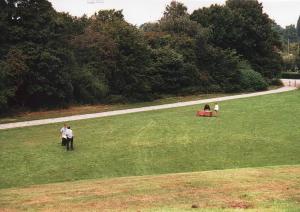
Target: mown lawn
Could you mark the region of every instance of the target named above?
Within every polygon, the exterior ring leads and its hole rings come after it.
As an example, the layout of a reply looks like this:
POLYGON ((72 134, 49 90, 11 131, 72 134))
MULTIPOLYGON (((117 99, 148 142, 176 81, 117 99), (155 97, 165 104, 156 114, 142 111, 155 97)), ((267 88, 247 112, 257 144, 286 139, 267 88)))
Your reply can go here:
POLYGON ((291 92, 238 100, 220 102, 221 114, 219 118, 199 118, 195 116, 195 111, 203 105, 111 117, 78 121, 69 123, 73 129, 76 136, 74 152, 66 152, 60 145, 59 130, 62 124, 57 124, 0 131, 0 188, 17 187, 26 185, 96 178, 107 178, 123 176, 150 175, 160 174, 246 167, 258 167, 276 165, 291 165, 300 164, 300 90, 291 92))
POLYGON ((300 165, 295 166, 279 166, 264 168, 253 168, 211 171, 198 172, 150 176, 115 178, 98 180, 85 180, 72 182, 30 186, 25 188, 20 188, 0 189, 0 211, 79 211, 169 211, 194 211, 194 207, 199 209, 195 211, 228 211, 248 209, 247 211, 283 211, 296 212, 300 210, 300 165))

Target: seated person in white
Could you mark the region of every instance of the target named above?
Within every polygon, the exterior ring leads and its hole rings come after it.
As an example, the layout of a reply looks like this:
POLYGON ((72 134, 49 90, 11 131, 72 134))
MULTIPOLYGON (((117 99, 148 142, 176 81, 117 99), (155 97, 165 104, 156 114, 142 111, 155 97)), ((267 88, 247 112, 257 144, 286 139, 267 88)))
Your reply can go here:
POLYGON ((218 115, 219 107, 218 103, 215 103, 214 110, 216 115, 218 115))

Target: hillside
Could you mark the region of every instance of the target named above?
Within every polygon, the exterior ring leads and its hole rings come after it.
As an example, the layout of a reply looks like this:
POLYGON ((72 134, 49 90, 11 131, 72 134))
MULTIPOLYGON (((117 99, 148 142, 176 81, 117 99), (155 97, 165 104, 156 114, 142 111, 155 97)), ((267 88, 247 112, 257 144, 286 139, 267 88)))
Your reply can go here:
POLYGON ((61 123, 0 131, 0 171, 0 188, 18 187, 22 186, 89 179, 150 175, 223 169, 285 165, 300 165, 299 121, 300 107, 299 102, 300 94, 298 90, 285 93, 227 101, 220 103, 221 112, 219 118, 200 118, 195 116, 196 111, 204 105, 200 105, 139 113, 69 122, 75 134, 75 151, 69 153, 61 147, 59 131, 61 123))
POLYGON ((300 211, 300 165, 295 166, 284 166, 260 168, 234 169, 230 170, 214 171, 174 174, 151 176, 114 178, 101 180, 89 180, 43 185, 38 185, 22 188, 4 189, 0 190, 0 211, 30 210, 31 211, 111 211, 177 211, 190 210, 192 206, 200 208, 204 211, 230 211, 234 209, 253 209, 249 211, 300 211))

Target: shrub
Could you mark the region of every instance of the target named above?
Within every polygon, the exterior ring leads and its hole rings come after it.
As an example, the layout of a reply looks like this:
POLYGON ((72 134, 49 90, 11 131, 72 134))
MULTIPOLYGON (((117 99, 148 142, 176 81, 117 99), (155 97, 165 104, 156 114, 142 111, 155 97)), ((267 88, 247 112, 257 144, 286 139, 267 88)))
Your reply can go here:
POLYGON ((283 86, 283 84, 281 80, 279 79, 274 79, 270 80, 269 84, 275 86, 283 86))
POLYGON ((109 89, 107 85, 103 76, 99 73, 97 74, 98 69, 95 67, 89 64, 80 69, 76 69, 76 70, 73 75, 74 93, 75 99, 80 103, 94 103, 101 102, 107 95, 109 91, 109 89))
POLYGON ((261 74, 253 70, 247 63, 243 62, 240 64, 241 82, 240 80, 241 84, 242 89, 243 89, 247 91, 255 91, 266 90, 268 86, 268 85, 264 79, 261 74))

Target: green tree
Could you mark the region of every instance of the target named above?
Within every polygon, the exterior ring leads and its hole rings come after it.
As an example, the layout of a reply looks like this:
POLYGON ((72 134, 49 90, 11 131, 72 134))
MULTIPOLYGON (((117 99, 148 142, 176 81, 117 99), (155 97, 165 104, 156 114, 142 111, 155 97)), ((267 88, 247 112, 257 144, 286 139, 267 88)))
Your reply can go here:
POLYGON ((240 75, 239 66, 240 58, 236 51, 228 49, 224 50, 220 48, 216 47, 208 46, 207 52, 200 53, 201 51, 198 52, 198 56, 199 64, 204 72, 202 75, 208 77, 209 86, 208 87, 208 91, 231 92, 237 91, 241 90, 240 85, 240 75))
POLYGON ((76 59, 78 67, 72 75, 74 80, 74 91, 76 100, 80 102, 101 102, 107 95, 109 91, 108 85, 108 81, 112 70, 116 67, 116 59, 118 50, 117 48, 117 44, 108 34, 101 31, 99 32, 95 31, 91 26, 88 26, 83 33, 74 37, 71 42, 74 49, 76 59))
POLYGON ((290 40, 288 41, 293 43, 298 41, 297 29, 296 29, 295 25, 291 24, 293 25, 286 26, 285 30, 284 31, 284 35, 285 41, 290 40))
POLYGON ((229 8, 224 6, 217 5, 213 5, 208 8, 205 7, 201 9, 195 10, 191 15, 191 19, 198 22, 204 27, 209 29, 209 41, 215 45, 224 48, 228 48, 234 40, 240 34, 242 29, 231 27, 235 25, 235 20, 233 11, 229 8))
POLYGON ((9 35, 10 17, 11 19, 10 13, 10 9, 8 3, 5 1, 0 1, 0 35, 1 33, 0 40, 0 59, 3 59, 7 52, 9 48, 9 42, 8 44, 9 35))
POLYGON ((70 70, 68 69, 71 65, 70 52, 64 47, 68 46, 63 41, 63 32, 60 31, 57 22, 57 14, 54 10, 49 2, 45 0, 17 0, 8 0, 6 5, 1 12, 1 17, 4 17, 1 22, 1 26, 8 22, 8 29, 4 39, 9 48, 2 52, 5 58, 11 82, 16 88, 14 95, 14 104, 24 106, 40 107, 41 106, 58 106, 72 101, 72 87, 70 77, 70 70))
POLYGON ((241 88, 246 91, 255 91, 266 90, 268 87, 268 85, 261 74, 257 72, 255 72, 249 64, 245 61, 240 61, 239 65, 239 69, 241 74, 240 83, 241 88))
POLYGON ((156 93, 174 93, 179 92, 186 80, 183 74, 183 67, 184 65, 183 56, 178 53, 170 47, 163 47, 158 49, 153 50, 152 55, 153 63, 151 67, 151 75, 153 91, 156 93))
POLYGON ((105 32, 105 33, 117 47, 114 53, 114 59, 113 67, 109 68, 105 74, 109 85, 110 95, 121 96, 127 99, 147 99, 151 91, 149 85, 147 77, 147 70, 150 63, 150 50, 147 45, 142 33, 134 26, 127 23, 124 19, 121 11, 110 10, 108 11, 100 11, 93 16, 93 20, 91 24, 92 29, 97 32, 105 32))
POLYGON ((277 51, 281 46, 280 38, 276 31, 273 30, 273 21, 269 18, 267 14, 263 13, 263 9, 262 4, 255 0, 244 1, 240 0, 228 0, 225 6, 220 6, 214 5, 209 8, 195 10, 191 16, 192 19, 205 26, 210 28, 212 35, 210 42, 224 49, 230 48, 236 50, 238 54, 242 55, 244 59, 248 60, 253 68, 264 75, 264 77, 271 78, 276 76, 281 71, 281 62, 280 57, 277 51))
POLYGON ((166 80, 155 80, 152 87, 158 92, 157 87, 161 88, 165 92, 186 92, 199 90, 202 85, 200 81, 200 75, 199 68, 197 64, 197 56, 196 51, 198 40, 205 40, 207 35, 205 30, 196 22, 191 20, 187 12, 187 8, 181 3, 173 1, 170 5, 167 6, 163 17, 158 22, 147 26, 145 34, 149 43, 154 49, 154 66, 161 71, 157 72, 153 71, 152 75, 157 74, 158 79, 164 78, 166 80), (155 55, 159 55, 163 58, 165 58, 165 62, 158 60, 155 55), (161 67, 165 67, 167 71, 162 71, 161 67), (165 83, 160 86, 156 84, 160 82, 165 83), (165 54, 169 53, 170 58, 165 54))
POLYGON ((282 43, 287 42, 287 39, 285 37, 285 29, 279 25, 274 22, 272 27, 274 31, 278 34, 280 39, 282 43))
POLYGON ((170 1, 172 2, 168 5, 167 5, 165 10, 164 13, 163 19, 166 18, 168 19, 169 18, 173 19, 188 15, 187 11, 187 7, 183 4, 179 2, 175 1, 170 1))
POLYGON ((16 99, 23 105, 33 107, 43 107, 62 106, 71 102, 73 98, 72 94, 73 92, 73 87, 71 81, 70 69, 69 68, 72 63, 69 59, 70 57, 69 52, 64 49, 41 48, 38 44, 27 44, 22 47, 22 51, 26 53, 26 63, 29 69, 22 75, 22 84, 18 88, 16 95, 16 99))
POLYGON ((0 62, 0 113, 3 113, 8 109, 10 100, 15 96, 16 87, 11 83, 11 79, 9 68, 7 64, 5 62, 1 61, 0 62))
POLYGON ((300 15, 297 22, 297 33, 299 41, 300 41, 300 15))
POLYGON ((274 24, 262 10, 262 5, 255 1, 228 0, 225 6, 214 5, 210 7, 197 10, 190 16, 185 5, 173 0, 166 8, 163 16, 157 23, 145 23, 139 29, 125 21, 121 11, 111 10, 103 10, 96 13, 91 17, 74 17, 66 13, 59 13, 54 10, 50 2, 46 0, 1 0, 0 5, 0 112, 12 106, 33 107, 31 108, 64 106, 76 102, 82 103, 111 102, 133 100, 149 100, 154 96, 162 94, 219 91, 229 92, 233 91, 257 89, 264 82, 256 71, 260 72, 266 77, 271 78, 275 76, 280 67, 280 56, 276 51, 280 47, 279 30, 274 28, 274 24), (251 68, 241 69, 240 61, 249 60, 251 68))

